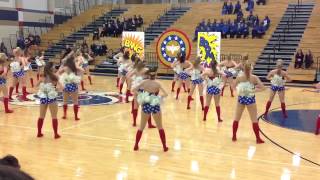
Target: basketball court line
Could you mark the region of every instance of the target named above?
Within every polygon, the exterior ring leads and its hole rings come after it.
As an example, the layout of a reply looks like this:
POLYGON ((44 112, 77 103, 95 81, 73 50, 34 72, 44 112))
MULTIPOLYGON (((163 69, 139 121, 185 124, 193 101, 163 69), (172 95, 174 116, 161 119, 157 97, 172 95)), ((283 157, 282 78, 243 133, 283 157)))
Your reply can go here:
MULTIPOLYGON (((297 156, 302 159, 308 162, 317 166, 320 166, 320 163, 315 162, 309 159, 304 157, 304 156, 297 154, 285 147, 278 143, 274 140, 269 137, 260 129, 261 134, 273 144, 281 149, 282 149, 287 152, 293 155, 297 156)), ((261 114, 258 119, 261 120, 262 118, 263 122, 265 122, 271 124, 284 129, 290 129, 288 128, 282 127, 272 123, 269 121, 265 121, 264 118, 264 114, 261 114)), ((320 101, 315 101, 311 102, 299 103, 293 104, 289 104, 286 106, 293 106, 306 104, 319 103, 320 103, 320 101)), ((277 109, 280 109, 280 107, 275 108, 271 109, 271 111, 273 111, 277 109)))

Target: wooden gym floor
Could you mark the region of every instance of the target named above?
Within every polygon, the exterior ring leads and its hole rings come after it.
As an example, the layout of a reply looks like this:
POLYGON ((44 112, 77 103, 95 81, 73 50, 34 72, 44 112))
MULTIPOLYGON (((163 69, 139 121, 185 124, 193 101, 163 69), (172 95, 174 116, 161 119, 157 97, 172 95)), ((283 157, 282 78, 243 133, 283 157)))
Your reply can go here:
MULTIPOLYGON (((157 129, 145 129, 140 144, 140 151, 134 153, 133 146, 135 139, 136 128, 131 126, 130 104, 117 103, 112 105, 94 106, 82 106, 80 110, 81 121, 77 122, 73 120, 72 107, 68 110, 69 120, 59 119, 59 129, 62 137, 58 140, 53 139, 50 116, 48 114, 44 124, 44 136, 41 140, 36 138, 36 121, 39 113, 37 107, 17 106, 10 106, 15 110, 15 114, 5 114, 0 111, 0 157, 10 153, 19 159, 23 169, 39 180, 76 179, 94 180, 117 179, 150 179, 154 180, 197 179, 284 179, 320 179, 320 167, 299 158, 278 147, 262 136, 266 143, 257 146, 248 115, 245 111, 239 127, 237 143, 231 142, 231 128, 236 98, 231 98, 227 88, 221 102, 223 123, 217 123, 214 105, 210 108, 207 122, 203 122, 198 96, 194 96, 197 101, 193 101, 191 110, 186 111, 186 94, 182 93, 178 102, 174 98, 174 94, 170 94, 163 106, 163 121, 167 137, 167 143, 170 149, 167 153, 163 153, 157 129)), ((313 134, 281 128, 260 120, 260 126, 262 130, 268 137, 282 146, 315 162, 320 164, 320 137, 313 134)), ((290 88, 286 92, 288 109, 319 109, 320 101, 320 93, 302 92, 302 88, 290 88)), ((110 91, 117 92, 114 77, 93 77, 94 86, 87 86, 88 90, 110 91)), ((269 94, 268 90, 257 94, 258 114, 263 112, 269 94)), ((161 80, 162 84, 169 90, 171 86, 171 81, 161 80)), ((271 108, 278 108, 280 104, 277 97, 271 108)), ((58 118, 63 115, 60 107, 58 118)))

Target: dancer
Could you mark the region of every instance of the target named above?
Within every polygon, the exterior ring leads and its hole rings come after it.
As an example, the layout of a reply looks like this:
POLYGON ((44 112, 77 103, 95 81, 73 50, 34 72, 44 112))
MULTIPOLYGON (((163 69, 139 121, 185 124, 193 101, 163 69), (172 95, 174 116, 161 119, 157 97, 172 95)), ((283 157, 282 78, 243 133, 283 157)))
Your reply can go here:
MULTIPOLYGON (((175 67, 173 68, 174 74, 174 75, 171 87, 171 92, 172 92, 176 91, 174 90, 176 82, 177 80, 178 82, 178 77, 177 68, 175 67)), ((186 85, 184 81, 182 82, 182 86, 184 90, 184 92, 187 92, 186 87, 186 85)), ((177 62, 177 60, 174 60, 175 61, 171 64, 173 64, 177 62)))
MULTIPOLYGON (((178 61, 175 62, 170 66, 175 69, 175 70, 178 75, 178 86, 176 94, 176 100, 178 100, 179 95, 181 86, 185 80, 187 86, 188 88, 189 87, 189 75, 185 70, 191 67, 193 65, 188 61, 186 61, 185 56, 186 55, 180 54, 178 56, 178 61)), ((188 89, 188 92, 190 92, 189 88, 188 89)))
MULTIPOLYGON (((131 71, 128 75, 129 78, 133 79, 132 83, 132 87, 133 89, 140 85, 146 77, 146 73, 148 70, 148 68, 146 68, 145 63, 139 59, 137 60, 136 60, 133 71, 131 71)), ((133 122, 133 126, 136 126, 136 121, 138 113, 139 103, 138 105, 137 99, 138 95, 143 91, 141 90, 139 90, 136 92, 133 91, 134 94, 133 95, 134 97, 132 103, 132 108, 133 122)), ((155 128, 155 127, 152 123, 151 119, 151 115, 150 114, 148 121, 148 128, 155 128)))
POLYGON ((202 60, 198 57, 193 63, 191 67, 185 70, 188 72, 189 71, 191 75, 191 86, 187 101, 187 109, 190 109, 190 104, 193 99, 192 96, 194 91, 197 86, 198 88, 198 92, 200 97, 200 101, 202 110, 204 110, 204 106, 203 89, 203 80, 201 76, 201 75, 204 70, 204 68, 200 65, 201 61, 202 60))
POLYGON ((26 82, 24 68, 26 66, 25 62, 21 56, 22 56, 22 50, 18 47, 13 50, 14 59, 10 66, 12 73, 13 73, 12 84, 9 89, 9 99, 12 100, 12 95, 14 88, 14 86, 18 86, 20 83, 22 86, 22 95, 21 99, 24 101, 28 101, 27 97, 26 82))
POLYGON ((93 59, 88 53, 84 53, 83 56, 83 62, 82 67, 84 70, 85 71, 84 74, 86 74, 88 78, 90 85, 92 85, 92 79, 90 74, 89 63, 89 62, 93 60, 93 59))
POLYGON ((269 109, 270 109, 272 102, 276 93, 278 93, 281 104, 282 114, 283 114, 283 118, 287 118, 288 117, 287 115, 285 101, 285 82, 288 82, 292 80, 290 78, 286 72, 282 70, 283 65, 283 61, 279 59, 276 64, 276 69, 270 71, 266 78, 269 80, 271 80, 271 87, 270 96, 268 101, 266 105, 266 109, 264 115, 267 117, 269 109))
POLYGON ((60 78, 59 81, 62 85, 64 89, 63 92, 63 110, 64 114, 62 118, 66 119, 67 115, 68 99, 71 96, 73 102, 73 106, 75 118, 76 121, 81 119, 78 116, 79 107, 78 96, 78 84, 80 83, 81 77, 77 75, 80 74, 84 72, 84 70, 76 65, 74 57, 68 55, 66 60, 63 60, 64 64, 63 65, 60 69, 58 73, 60 74, 60 78))
MULTIPOLYGON (((21 58, 24 62, 25 65, 24 68, 23 67, 26 77, 29 77, 31 86, 33 89, 34 85, 34 81, 32 75, 31 59, 31 56, 28 48, 26 49, 25 49, 22 57, 21 58)), ((28 91, 27 94, 29 94, 28 91)))
MULTIPOLYGON (((84 61, 88 61, 84 59, 83 54, 79 48, 75 53, 75 60, 76 64, 78 67, 82 67, 84 69, 84 66, 88 67, 88 64, 89 63, 84 61), (83 64, 87 63, 86 65, 83 64)), ((84 84, 83 78, 84 74, 84 71, 83 72, 79 72, 78 76, 82 77, 81 78, 80 85, 81 83, 81 89, 82 91, 86 91, 84 84)))
MULTIPOLYGON (((116 55, 113 56, 113 58, 117 63, 119 69, 119 64, 120 66, 119 62, 121 59, 123 57, 125 48, 123 47, 121 47, 119 51, 116 55)), ((121 76, 120 71, 118 71, 117 79, 116 83, 116 87, 119 87, 120 78, 121 76)))
POLYGON ((6 65, 5 67, 5 62, 6 62, 8 58, 7 57, 4 53, 0 53, 0 91, 2 92, 3 96, 3 100, 5 113, 12 113, 13 111, 9 109, 9 100, 8 95, 7 82, 7 76, 8 70, 6 65))
POLYGON ((260 132, 257 116, 257 108, 255 98, 255 92, 263 91, 265 88, 264 86, 258 77, 252 74, 252 68, 251 63, 247 62, 244 65, 244 75, 240 76, 237 77, 235 81, 234 86, 233 88, 237 90, 238 98, 238 102, 237 104, 235 118, 233 124, 233 133, 232 140, 235 141, 237 140, 237 136, 236 134, 238 129, 238 125, 241 118, 243 112, 246 107, 248 111, 252 122, 252 127, 256 137, 256 142, 257 144, 264 143, 264 142, 260 137, 259 130, 260 132))
POLYGON ((57 139, 61 137, 58 133, 58 121, 57 119, 58 105, 56 101, 58 94, 56 90, 56 87, 58 83, 58 77, 54 72, 54 66, 52 62, 47 62, 44 68, 43 74, 39 75, 41 77, 36 85, 39 86, 39 90, 37 94, 39 96, 40 100, 40 114, 37 123, 37 127, 38 131, 37 133, 37 137, 43 137, 42 130, 43 123, 46 115, 47 109, 49 108, 51 114, 52 120, 52 125, 54 132, 54 138, 57 139))
POLYGON ((132 65, 132 61, 130 59, 130 55, 129 51, 126 51, 123 55, 118 62, 119 67, 120 77, 119 93, 122 94, 122 91, 123 85, 126 81, 127 85, 126 99, 126 103, 130 102, 129 101, 127 97, 130 95, 129 83, 127 76, 128 71, 129 72, 132 65))
POLYGON ((142 107, 141 114, 141 123, 139 128, 136 134, 136 139, 134 149, 135 151, 139 150, 139 142, 141 138, 142 134, 143 131, 147 122, 148 116, 152 115, 155 120, 157 128, 158 128, 160 137, 163 147, 164 152, 168 151, 168 147, 166 145, 166 139, 165 132, 162 125, 162 117, 160 107, 160 103, 162 98, 167 96, 168 95, 161 85, 160 83, 155 80, 157 68, 153 67, 154 68, 150 68, 147 74, 149 77, 149 79, 143 81, 141 84, 134 88, 135 93, 136 92, 140 90, 139 89, 142 91, 137 98, 137 99, 139 103, 142 107), (160 91, 164 94, 161 96, 157 95, 160 91))
POLYGON ((44 57, 44 51, 42 51, 35 59, 38 69, 37 67, 37 80, 41 79, 40 78, 41 71, 42 72, 43 72, 45 64, 44 57))
POLYGON ((211 66, 211 68, 207 68, 203 73, 201 77, 206 78, 207 84, 206 105, 205 103, 204 112, 203 121, 206 121, 207 115, 211 102, 212 96, 214 99, 216 110, 217 115, 218 119, 218 122, 222 122, 221 113, 220 103, 221 89, 223 85, 223 83, 221 79, 221 77, 223 73, 218 70, 217 67, 217 63, 216 61, 212 61, 211 66))
POLYGON ((236 74, 236 73, 235 69, 237 65, 235 61, 231 60, 231 58, 227 58, 229 59, 225 60, 219 64, 219 67, 222 69, 225 74, 226 75, 222 77, 223 83, 223 85, 221 95, 222 97, 224 94, 224 90, 227 84, 229 84, 230 87, 231 97, 234 97, 233 92, 232 86, 233 82, 233 78, 236 74))

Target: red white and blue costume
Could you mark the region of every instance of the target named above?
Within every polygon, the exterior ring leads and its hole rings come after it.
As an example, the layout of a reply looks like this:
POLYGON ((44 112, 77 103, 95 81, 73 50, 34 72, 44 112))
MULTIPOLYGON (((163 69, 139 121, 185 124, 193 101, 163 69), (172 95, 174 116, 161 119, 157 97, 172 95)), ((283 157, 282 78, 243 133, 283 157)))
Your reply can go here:
POLYGON ((37 94, 40 99, 40 104, 50 104, 56 102, 56 101, 58 94, 55 87, 52 83, 46 83, 44 82, 40 84, 38 93, 37 94))
POLYGON ((59 80, 61 84, 62 84, 64 88, 64 92, 72 93, 77 91, 78 89, 78 84, 80 83, 81 79, 81 77, 76 75, 73 73, 69 73, 69 74, 65 72, 61 75, 59 80))
POLYGON ((237 88, 238 98, 238 102, 243 105, 250 105, 255 103, 256 102, 255 97, 255 92, 254 88, 255 88, 253 84, 248 81, 246 82, 241 82, 237 85, 236 90, 237 88))

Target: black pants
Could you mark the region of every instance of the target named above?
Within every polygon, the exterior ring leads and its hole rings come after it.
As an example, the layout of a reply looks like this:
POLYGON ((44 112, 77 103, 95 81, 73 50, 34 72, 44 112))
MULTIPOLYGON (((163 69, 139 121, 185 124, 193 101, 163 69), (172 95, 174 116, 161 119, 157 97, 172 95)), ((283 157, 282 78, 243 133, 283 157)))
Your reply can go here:
POLYGON ((301 61, 295 61, 295 63, 294 67, 297 68, 302 68, 303 63, 302 59, 301 61))

